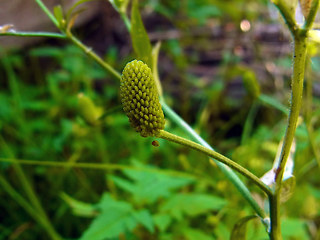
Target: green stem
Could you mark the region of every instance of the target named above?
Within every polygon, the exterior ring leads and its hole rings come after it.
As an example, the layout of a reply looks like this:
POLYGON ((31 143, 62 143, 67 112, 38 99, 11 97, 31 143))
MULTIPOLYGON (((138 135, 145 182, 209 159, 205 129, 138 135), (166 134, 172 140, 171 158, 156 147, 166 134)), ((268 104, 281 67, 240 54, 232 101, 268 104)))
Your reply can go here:
MULTIPOLYGON (((280 157, 279 165, 277 169, 275 178, 276 182, 276 185, 280 188, 287 160, 290 153, 291 146, 293 141, 296 129, 302 102, 303 86, 305 65, 306 53, 306 40, 304 36, 300 38, 294 38, 294 55, 292 84, 291 105, 290 111, 288 119, 288 123, 280 157)), ((280 191, 276 188, 276 192, 280 191)))
POLYGON ((266 185, 256 176, 248 170, 230 159, 219 153, 205 147, 199 144, 189 140, 170 133, 166 131, 162 130, 161 130, 159 135, 158 137, 168 140, 193 149, 198 151, 226 165, 232 169, 238 172, 249 179, 254 183, 263 191, 268 195, 268 196, 273 194, 270 188, 266 185))
POLYGON ((287 6, 286 2, 285 2, 281 0, 275 0, 273 1, 275 5, 276 6, 283 17, 288 27, 293 36, 294 34, 298 28, 298 26, 294 18, 294 15, 292 9, 289 9, 287 6))
POLYGON ((282 185, 282 181, 285 168, 290 152, 296 129, 300 111, 302 102, 303 88, 305 66, 306 52, 306 35, 302 34, 301 36, 296 33, 294 37, 294 45, 293 68, 292 87, 291 100, 291 104, 287 127, 281 152, 280 157, 279 164, 276 170, 275 181, 275 196, 270 199, 271 223, 271 230, 270 234, 272 239, 278 240, 282 239, 281 235, 280 218, 280 194, 282 185))
POLYGON ((121 11, 119 13, 121 17, 124 22, 127 29, 130 34, 131 31, 131 23, 126 13, 121 11))
POLYGON ((55 17, 50 11, 44 4, 41 0, 35 0, 35 1, 44 12, 51 20, 54 24, 56 27, 60 29, 59 24, 59 23, 55 17))
POLYGON ((257 100, 254 100, 254 101, 251 106, 248 114, 244 125, 242 134, 241 139, 241 145, 246 144, 249 138, 253 127, 254 121, 255 118, 259 108, 259 104, 257 100))
POLYGON ((312 1, 309 13, 306 19, 305 23, 303 27, 304 30, 307 31, 311 28, 314 22, 316 15, 317 12, 319 7, 319 0, 312 0, 312 1))
POLYGON ((58 38, 65 39, 66 37, 66 35, 60 33, 42 32, 25 32, 7 31, 9 32, 0 33, 0 36, 10 36, 27 37, 43 37, 58 38))
POLYGON ((269 200, 270 214, 271 227, 268 232, 269 232, 269 234, 270 240, 282 240, 281 231, 280 204, 280 194, 274 194, 276 195, 269 196, 269 200))
POLYGON ((87 55, 93 59, 99 64, 106 70, 114 77, 119 80, 121 79, 121 74, 117 71, 110 65, 104 61, 90 48, 85 45, 75 37, 70 33, 72 32, 68 32, 67 35, 68 39, 69 39, 77 46, 84 51, 87 55))
POLYGON ((170 170, 159 169, 155 168, 136 167, 132 166, 116 164, 101 163, 71 162, 46 161, 32 160, 19 159, 9 158, 0 158, 0 162, 13 163, 24 165, 46 166, 46 167, 69 168, 78 168, 87 169, 104 170, 102 171, 109 170, 126 170, 143 171, 147 172, 156 173, 166 174, 172 176, 182 176, 191 178, 195 178, 199 176, 195 176, 188 173, 170 170))

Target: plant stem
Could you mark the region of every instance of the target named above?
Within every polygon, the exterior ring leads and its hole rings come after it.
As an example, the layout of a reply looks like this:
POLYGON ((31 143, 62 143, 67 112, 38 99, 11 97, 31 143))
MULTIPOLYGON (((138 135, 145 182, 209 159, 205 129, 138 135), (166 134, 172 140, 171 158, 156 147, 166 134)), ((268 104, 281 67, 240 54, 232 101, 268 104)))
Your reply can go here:
POLYGON ((42 32, 28 32, 12 31, 13 30, 1 33, 0 31, 0 36, 10 36, 27 37, 46 37, 55 38, 59 38, 63 39, 66 38, 66 35, 60 33, 42 32))
POLYGON ((44 12, 51 20, 58 29, 59 27, 59 23, 55 17, 50 11, 44 4, 42 1, 43 0, 35 0, 35 1, 44 12))
POLYGON ((292 87, 291 100, 291 104, 287 127, 281 152, 280 157, 279 164, 276 170, 275 179, 275 192, 273 197, 269 199, 270 203, 271 221, 271 230, 270 235, 271 239, 278 240, 282 239, 281 235, 280 216, 280 194, 282 185, 282 181, 285 168, 290 152, 296 129, 302 102, 303 87, 305 66, 306 52, 306 35, 304 34, 299 35, 299 32, 294 34, 294 45, 293 68, 292 87))
POLYGON ((93 59, 99 64, 106 70, 114 77, 119 80, 121 79, 121 74, 117 71, 110 65, 104 61, 90 48, 85 45, 75 37, 73 36, 71 32, 67 32, 67 38, 70 40, 77 46, 84 51, 87 55, 93 59))
POLYGON ((270 188, 266 185, 256 176, 248 170, 230 159, 219 153, 205 147, 199 144, 189 140, 170 133, 166 131, 162 130, 161 129, 159 136, 160 138, 165 139, 196 150, 226 165, 249 179, 254 183, 263 191, 268 195, 268 196, 273 194, 270 188))
POLYGON ((269 196, 270 217, 271 225, 270 227, 272 227, 268 230, 269 234, 270 240, 282 240, 281 231, 280 204, 280 194, 274 194, 276 195, 269 196))
POLYGON ((119 13, 122 19, 123 20, 128 31, 129 33, 131 30, 131 23, 126 13, 121 11, 119 13))
MULTIPOLYGON (((304 77, 305 64, 306 54, 306 37, 296 37, 294 40, 293 72, 292 83, 291 104, 291 108, 288 119, 288 123, 280 157, 279 165, 277 169, 275 179, 277 187, 280 188, 286 164, 290 151, 296 129, 302 102, 303 85, 304 77)), ((276 189, 276 193, 280 191, 280 189, 276 189)))
POLYGON ((317 12, 319 7, 319 0, 312 0, 312 2, 311 4, 309 13, 306 19, 303 27, 304 31, 308 31, 312 26, 314 22, 316 15, 317 12))

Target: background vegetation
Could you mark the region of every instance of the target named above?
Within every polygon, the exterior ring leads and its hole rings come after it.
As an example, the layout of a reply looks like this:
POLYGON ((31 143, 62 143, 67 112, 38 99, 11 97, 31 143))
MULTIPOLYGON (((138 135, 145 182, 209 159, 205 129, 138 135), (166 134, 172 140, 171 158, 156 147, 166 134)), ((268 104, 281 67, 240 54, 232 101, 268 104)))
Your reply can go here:
MULTIPOLYGON (((0 239, 48 239, 43 226, 36 221, 38 212, 45 211, 53 228, 65 239, 183 239, 190 240, 229 239, 231 231, 238 220, 253 213, 252 209, 216 166, 209 164, 206 157, 194 151, 160 140, 160 147, 151 146, 153 139, 142 138, 132 130, 125 115, 121 109, 118 93, 119 83, 75 46, 60 40, 47 40, 43 43, 23 49, 7 51, 1 48, 0 69, 0 213, 0 239), (93 125, 84 118, 78 94, 83 94, 92 100, 97 111, 104 112, 104 117, 98 125, 93 125), (28 209, 28 201, 40 202, 42 206, 37 209, 28 209), (25 165, 17 165, 14 160, 28 160, 25 165), (32 187, 36 195, 30 193, 32 187)), ((218 151, 230 157, 260 176, 270 170, 286 127, 286 115, 289 98, 291 67, 291 39, 270 1, 214 0, 195 0, 169 1, 147 0, 140 2, 143 20, 152 42, 162 41, 159 59, 159 70, 166 100, 186 121, 218 151)), ((320 153, 319 149, 320 139, 320 94, 318 44, 310 45, 306 90, 306 100, 303 105, 302 121, 297 130, 294 156, 296 184, 294 195, 282 206, 284 239, 320 239, 319 180, 320 153)), ((101 55, 111 65, 120 71, 127 62, 135 58, 132 49, 129 34, 120 18, 107 0, 104 11, 86 25, 75 30, 76 35, 101 55)), ((260 221, 256 219, 248 224, 248 239, 268 239, 267 233, 260 221)), ((182 130, 168 120, 165 128, 184 137, 182 130)), ((248 182, 257 199, 264 205, 262 193, 248 182)))

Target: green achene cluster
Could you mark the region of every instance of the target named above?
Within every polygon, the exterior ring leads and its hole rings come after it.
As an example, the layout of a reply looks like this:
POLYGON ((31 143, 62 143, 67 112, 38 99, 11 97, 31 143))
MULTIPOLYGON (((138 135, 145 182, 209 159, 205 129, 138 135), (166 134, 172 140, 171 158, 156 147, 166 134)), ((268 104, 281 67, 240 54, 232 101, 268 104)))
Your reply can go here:
POLYGON ((139 60, 133 60, 126 65, 122 73, 120 87, 120 96, 123 107, 123 109, 128 117, 131 124, 140 135, 144 137, 153 136, 157 136, 160 131, 164 129, 165 121, 158 94, 151 70, 146 64, 139 60))

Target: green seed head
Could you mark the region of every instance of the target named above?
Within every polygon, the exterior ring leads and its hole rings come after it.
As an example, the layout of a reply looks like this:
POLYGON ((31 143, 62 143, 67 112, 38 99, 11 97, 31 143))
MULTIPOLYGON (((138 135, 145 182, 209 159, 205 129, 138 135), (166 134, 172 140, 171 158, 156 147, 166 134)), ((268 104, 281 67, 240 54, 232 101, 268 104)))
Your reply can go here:
POLYGON ((126 65, 122 73, 120 88, 120 96, 124 111, 128 117, 131 124, 140 135, 144 137, 153 136, 157 136, 160 130, 164 130, 165 121, 163 112, 159 100, 159 98, 156 87, 151 70, 148 66, 141 61, 133 60, 126 65))

